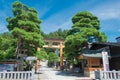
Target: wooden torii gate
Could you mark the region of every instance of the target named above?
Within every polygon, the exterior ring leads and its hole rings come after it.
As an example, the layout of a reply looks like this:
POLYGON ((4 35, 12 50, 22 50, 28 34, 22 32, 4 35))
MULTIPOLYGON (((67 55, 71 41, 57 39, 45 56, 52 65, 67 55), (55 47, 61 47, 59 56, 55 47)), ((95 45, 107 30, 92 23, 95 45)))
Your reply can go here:
POLYGON ((62 69, 63 65, 63 52, 64 44, 63 46, 64 40, 65 39, 58 39, 48 38, 44 38, 44 42, 48 42, 48 44, 43 46, 43 47, 48 48, 59 48, 60 50, 60 69, 62 69), (58 45, 55 45, 51 43, 58 43, 58 45))

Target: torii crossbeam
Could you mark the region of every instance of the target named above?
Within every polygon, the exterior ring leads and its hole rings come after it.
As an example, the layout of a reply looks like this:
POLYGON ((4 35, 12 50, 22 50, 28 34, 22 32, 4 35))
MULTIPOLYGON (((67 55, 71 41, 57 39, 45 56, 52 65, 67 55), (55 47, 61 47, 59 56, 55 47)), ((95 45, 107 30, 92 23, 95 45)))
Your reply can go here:
POLYGON ((44 41, 50 43, 54 43, 52 42, 58 43, 58 45, 54 45, 50 44, 51 45, 47 44, 49 45, 45 45, 42 47, 49 48, 59 48, 60 50, 60 69, 62 69, 63 65, 63 48, 66 46, 63 45, 64 41, 64 39, 58 39, 48 38, 44 38, 44 41))

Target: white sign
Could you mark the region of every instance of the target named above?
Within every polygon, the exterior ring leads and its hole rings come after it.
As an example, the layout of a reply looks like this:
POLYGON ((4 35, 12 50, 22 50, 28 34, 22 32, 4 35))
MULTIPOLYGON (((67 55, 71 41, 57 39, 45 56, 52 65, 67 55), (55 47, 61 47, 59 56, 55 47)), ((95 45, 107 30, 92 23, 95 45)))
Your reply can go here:
POLYGON ((104 71, 109 71, 109 64, 108 53, 104 51, 102 53, 102 57, 103 63, 104 71))
POLYGON ((38 59, 34 56, 30 56, 25 58, 27 59, 25 60, 36 60, 38 59))

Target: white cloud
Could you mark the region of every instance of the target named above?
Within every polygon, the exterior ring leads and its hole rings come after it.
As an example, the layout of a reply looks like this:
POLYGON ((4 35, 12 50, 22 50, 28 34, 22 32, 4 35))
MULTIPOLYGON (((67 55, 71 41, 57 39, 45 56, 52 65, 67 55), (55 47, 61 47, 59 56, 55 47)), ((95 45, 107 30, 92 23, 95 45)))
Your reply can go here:
POLYGON ((94 15, 98 16, 101 20, 114 19, 120 19, 120 8, 119 4, 120 6, 120 1, 118 2, 110 2, 104 3, 101 5, 99 5, 92 9, 91 12, 93 12, 94 15))
POLYGON ((1 13, 0 20, 0 33, 7 32, 8 30, 6 26, 7 22, 6 24, 6 19, 5 15, 2 15, 1 13))
POLYGON ((7 22, 6 24, 6 18, 13 15, 12 14, 11 4, 9 3, 4 2, 4 0, 2 0, 2 5, 0 7, 2 7, 4 8, 0 10, 0 33, 7 32, 8 30, 6 26, 7 22), (8 6, 9 6, 9 7, 8 8, 8 6))
POLYGON ((7 32, 8 32, 8 30, 5 25, 5 24, 0 23, 0 33, 7 32))
POLYGON ((65 22, 64 23, 59 25, 58 28, 67 29, 68 29, 72 26, 72 22, 70 20, 65 22))
POLYGON ((37 8, 40 18, 44 16, 51 8, 53 6, 44 6, 40 8, 37 8))
POLYGON ((70 29, 72 25, 71 19, 71 15, 70 14, 66 15, 67 11, 66 13, 66 10, 65 10, 58 12, 53 15, 52 15, 45 20, 41 23, 41 29, 46 33, 52 32, 58 30, 60 27, 62 30, 66 29, 70 29))
POLYGON ((94 12, 92 12, 96 14, 95 15, 99 17, 101 20, 112 19, 120 19, 120 11, 117 9, 109 9, 105 10, 102 10, 94 12))
POLYGON ((41 29, 46 33, 53 32, 59 29, 60 27, 62 30, 66 29, 70 29, 72 25, 72 22, 70 20, 63 23, 58 24, 60 23, 49 23, 47 22, 46 24, 46 22, 42 24, 41 25, 41 29))

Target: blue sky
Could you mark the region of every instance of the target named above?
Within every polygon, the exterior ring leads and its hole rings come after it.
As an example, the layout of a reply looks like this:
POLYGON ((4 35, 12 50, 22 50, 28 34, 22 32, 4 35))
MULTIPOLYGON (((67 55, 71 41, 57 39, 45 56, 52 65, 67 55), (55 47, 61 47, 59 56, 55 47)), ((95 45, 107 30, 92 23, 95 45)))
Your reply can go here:
MULTIPOLYGON (((59 28, 66 29, 70 29, 72 25, 71 18, 78 12, 84 11, 88 11, 99 18, 101 26, 101 32, 105 32, 108 38, 108 41, 113 42, 117 41, 114 39, 119 36, 120 36, 120 0, 19 0, 23 3, 29 6, 29 7, 33 7, 38 11, 38 15, 42 22, 40 25, 42 30, 46 33, 52 32, 57 30, 59 28)), ((0 33, 2 33, 8 31, 6 27, 7 23, 6 21, 6 17, 11 16, 12 16, 12 3, 16 0, 0 0, 0 33)))

